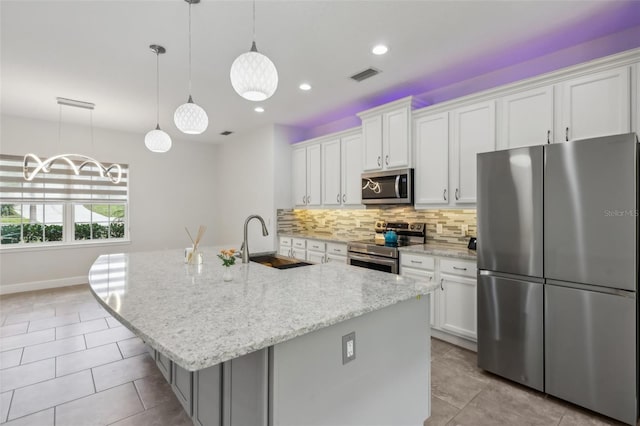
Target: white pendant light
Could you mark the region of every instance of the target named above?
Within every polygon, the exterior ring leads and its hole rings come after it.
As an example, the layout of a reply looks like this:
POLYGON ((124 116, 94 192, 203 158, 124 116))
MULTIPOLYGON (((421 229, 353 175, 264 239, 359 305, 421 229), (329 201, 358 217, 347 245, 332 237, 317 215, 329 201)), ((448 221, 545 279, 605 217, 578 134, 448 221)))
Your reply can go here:
POLYGON ((156 77, 157 110, 157 123, 156 128, 148 132, 145 136, 145 145, 150 151, 154 152, 163 153, 169 151, 172 145, 171 137, 167 133, 160 129, 159 122, 159 106, 160 102, 159 95, 159 55, 166 53, 166 49, 162 46, 158 45, 149 45, 150 49, 155 53, 157 58, 156 77))
POLYGON ((231 83, 235 91, 244 98, 251 101, 262 101, 272 96, 276 91, 278 84, 278 75, 277 70, 273 62, 266 56, 258 52, 255 41, 255 0, 253 1, 253 41, 250 51, 242 54, 236 58, 231 67, 230 74, 231 83))
POLYGON ((204 109, 198 105, 194 103, 191 94, 192 83, 191 82, 191 6, 200 2, 200 0, 185 0, 189 5, 189 97, 187 102, 177 108, 174 114, 174 121, 177 128, 184 133, 189 134, 201 134, 208 128, 208 117, 204 109))

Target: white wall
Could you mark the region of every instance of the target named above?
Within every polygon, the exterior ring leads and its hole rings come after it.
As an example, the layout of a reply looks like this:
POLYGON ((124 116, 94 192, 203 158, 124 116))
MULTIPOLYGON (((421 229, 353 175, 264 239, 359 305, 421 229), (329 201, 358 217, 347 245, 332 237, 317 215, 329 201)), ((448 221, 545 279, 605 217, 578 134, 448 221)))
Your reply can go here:
POLYGON ((32 249, 0 253, 0 293, 49 287, 55 285, 85 282, 90 265, 99 254, 187 247, 190 243, 184 229, 186 225, 194 232, 201 223, 209 228, 203 239, 203 245, 216 245, 217 221, 217 210, 220 205, 215 164, 219 147, 211 144, 193 142, 172 134, 173 148, 166 154, 153 154, 144 147, 144 135, 94 128, 94 148, 90 142, 90 129, 86 126, 62 125, 62 139, 58 144, 58 123, 7 116, 1 116, 0 149, 2 153, 20 155, 30 151, 45 157, 64 151, 86 154, 105 162, 127 163, 130 167, 130 231, 131 243, 106 246, 45 249, 32 249))
POLYGON ((282 126, 267 125, 245 134, 231 136, 228 141, 220 145, 216 163, 216 181, 220 183, 217 195, 219 203, 218 214, 222 225, 216 229, 216 237, 220 243, 229 247, 239 248, 243 238, 243 227, 245 219, 252 214, 257 214, 263 217, 267 225, 269 236, 263 238, 259 221, 253 220, 249 226, 249 250, 254 253, 274 250, 276 238, 276 208, 291 207, 290 158, 290 141, 295 139, 299 134, 298 130, 282 126))

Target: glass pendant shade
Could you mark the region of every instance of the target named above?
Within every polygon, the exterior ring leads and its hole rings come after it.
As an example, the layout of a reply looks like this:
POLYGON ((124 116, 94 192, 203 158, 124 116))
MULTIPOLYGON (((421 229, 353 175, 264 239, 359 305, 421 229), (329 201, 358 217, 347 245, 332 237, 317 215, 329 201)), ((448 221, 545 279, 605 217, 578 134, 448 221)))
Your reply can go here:
POLYGON ((258 52, 254 42, 250 51, 243 54, 236 58, 231 67, 230 74, 231 83, 235 91, 244 98, 251 101, 262 101, 272 96, 276 91, 278 84, 278 75, 277 70, 273 62, 266 56, 258 52))
POLYGON ((149 131, 145 136, 145 145, 150 151, 154 152, 163 153, 169 151, 172 145, 172 141, 169 135, 158 127, 157 125, 156 129, 149 131))
POLYGON ((208 116, 203 108, 193 102, 192 98, 190 95, 188 102, 178 107, 174 114, 174 120, 175 124, 180 131, 186 134, 201 134, 208 128, 208 116))

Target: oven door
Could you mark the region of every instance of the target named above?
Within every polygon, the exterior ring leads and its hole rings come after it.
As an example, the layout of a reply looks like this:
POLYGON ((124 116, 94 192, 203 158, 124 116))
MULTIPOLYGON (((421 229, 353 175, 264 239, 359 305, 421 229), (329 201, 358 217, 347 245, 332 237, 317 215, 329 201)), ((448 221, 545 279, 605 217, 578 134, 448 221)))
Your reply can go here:
POLYGON ((398 259, 381 257, 358 253, 348 252, 348 257, 347 261, 349 265, 357 266, 380 271, 396 274, 398 274, 398 259))

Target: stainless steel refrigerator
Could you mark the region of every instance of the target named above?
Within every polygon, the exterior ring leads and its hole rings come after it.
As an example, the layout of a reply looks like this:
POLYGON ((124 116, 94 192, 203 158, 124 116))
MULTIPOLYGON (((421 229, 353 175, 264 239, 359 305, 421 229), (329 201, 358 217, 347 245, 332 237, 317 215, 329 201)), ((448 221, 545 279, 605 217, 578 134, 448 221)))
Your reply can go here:
POLYGON ((483 369, 635 426, 638 417, 638 174, 638 140, 634 133, 592 139, 478 154, 478 365, 483 369))

